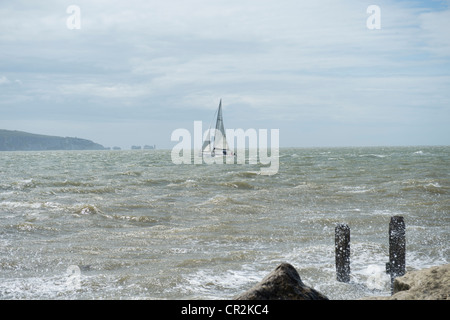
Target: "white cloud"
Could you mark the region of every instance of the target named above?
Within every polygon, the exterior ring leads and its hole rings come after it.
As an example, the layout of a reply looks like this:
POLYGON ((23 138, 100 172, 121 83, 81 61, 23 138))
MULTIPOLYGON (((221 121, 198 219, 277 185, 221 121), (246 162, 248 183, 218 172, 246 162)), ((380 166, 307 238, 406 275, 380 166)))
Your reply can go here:
POLYGON ((5 84, 11 83, 10 82, 10 81, 7 77, 3 76, 1 76, 0 79, 0 85, 5 84))

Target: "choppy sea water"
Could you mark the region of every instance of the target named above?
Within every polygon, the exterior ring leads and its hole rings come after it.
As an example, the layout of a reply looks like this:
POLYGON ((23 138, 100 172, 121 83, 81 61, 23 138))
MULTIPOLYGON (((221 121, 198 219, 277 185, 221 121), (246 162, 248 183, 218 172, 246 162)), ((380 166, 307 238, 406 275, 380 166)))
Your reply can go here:
POLYGON ((367 296, 390 295, 390 279, 385 272, 385 264, 388 260, 388 224, 391 216, 400 215, 406 219, 406 268, 412 270, 448 263, 449 254, 450 198, 450 147, 368 147, 364 148, 289 148, 280 150, 279 174, 270 176, 258 174, 261 165, 239 164, 207 165, 176 165, 172 163, 169 150, 5 152, 0 152, 0 299, 230 299, 247 290, 283 262, 291 263, 298 271, 304 283, 315 288, 332 299, 355 299, 367 296), (337 223, 347 223, 351 229, 351 282, 345 283, 336 282, 334 247, 334 230, 337 223))

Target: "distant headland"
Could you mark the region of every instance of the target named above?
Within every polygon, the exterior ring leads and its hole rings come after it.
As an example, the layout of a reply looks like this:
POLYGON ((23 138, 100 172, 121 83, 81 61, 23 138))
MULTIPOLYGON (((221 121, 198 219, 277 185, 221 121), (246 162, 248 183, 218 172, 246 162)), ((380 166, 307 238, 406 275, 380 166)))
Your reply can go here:
POLYGON ((99 144, 89 140, 79 138, 51 136, 47 135, 36 134, 19 131, 4 130, 0 128, 0 151, 32 151, 55 150, 106 150, 106 148, 99 144))

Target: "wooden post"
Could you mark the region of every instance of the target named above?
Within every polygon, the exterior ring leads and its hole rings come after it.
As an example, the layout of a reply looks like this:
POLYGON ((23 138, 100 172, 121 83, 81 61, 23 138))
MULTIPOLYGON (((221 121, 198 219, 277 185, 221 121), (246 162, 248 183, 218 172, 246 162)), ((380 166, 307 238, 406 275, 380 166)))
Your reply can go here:
POLYGON ((337 280, 341 282, 346 282, 346 283, 350 281, 350 227, 346 224, 338 224, 335 229, 335 254, 336 264, 337 280))
POLYGON ((399 276, 403 276, 405 273, 405 254, 406 250, 405 229, 405 225, 404 218, 400 216, 393 216, 390 221, 389 228, 389 261, 386 266, 386 271, 391 277, 391 294, 393 294, 393 289, 394 279, 399 276))

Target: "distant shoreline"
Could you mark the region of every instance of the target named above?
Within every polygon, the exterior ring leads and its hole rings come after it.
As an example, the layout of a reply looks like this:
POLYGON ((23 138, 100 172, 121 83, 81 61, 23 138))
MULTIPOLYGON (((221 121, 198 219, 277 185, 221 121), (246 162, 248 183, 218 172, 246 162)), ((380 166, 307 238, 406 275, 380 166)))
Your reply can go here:
POLYGON ((4 130, 0 128, 0 151, 46 151, 69 150, 108 150, 105 147, 90 140, 73 137, 64 137, 36 134, 20 131, 4 130))

